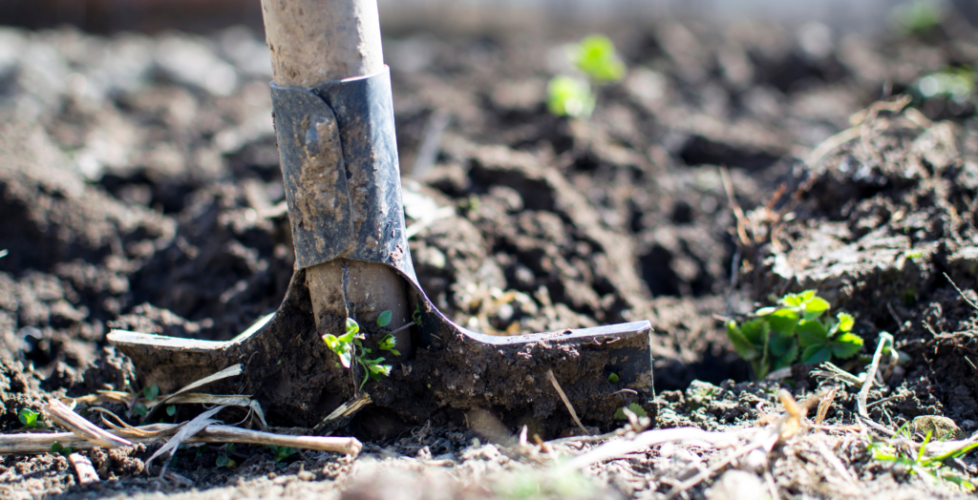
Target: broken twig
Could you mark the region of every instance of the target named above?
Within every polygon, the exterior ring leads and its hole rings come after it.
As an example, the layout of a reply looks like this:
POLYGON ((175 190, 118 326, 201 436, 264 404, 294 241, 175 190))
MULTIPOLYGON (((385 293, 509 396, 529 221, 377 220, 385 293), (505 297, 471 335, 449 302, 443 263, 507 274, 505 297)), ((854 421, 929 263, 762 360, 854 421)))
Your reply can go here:
POLYGON ((573 420, 580 429, 587 435, 591 434, 583 425, 577 415, 575 410, 564 392, 560 386, 553 373, 552 369, 548 369, 547 374, 556 391, 568 410, 573 420))

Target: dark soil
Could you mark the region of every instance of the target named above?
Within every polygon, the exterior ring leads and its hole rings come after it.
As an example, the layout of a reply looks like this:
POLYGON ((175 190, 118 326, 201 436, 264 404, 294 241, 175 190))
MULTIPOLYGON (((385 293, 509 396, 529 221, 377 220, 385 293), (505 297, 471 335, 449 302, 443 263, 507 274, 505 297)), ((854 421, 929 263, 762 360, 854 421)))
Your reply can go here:
MULTIPOLYGON (((915 100, 905 112, 880 104, 851 117, 881 99, 892 103, 922 76, 950 65, 974 62, 978 35, 953 21, 920 36, 835 36, 819 47, 800 43, 791 27, 746 23, 723 27, 673 23, 611 32, 630 70, 624 81, 601 88, 595 113, 588 122, 552 117, 544 105, 547 80, 561 70, 560 44, 577 39, 581 32, 557 30, 545 37, 499 31, 465 36, 406 34, 384 41, 392 76, 404 191, 448 210, 410 239, 419 282, 441 311, 463 326, 500 335, 649 319, 654 326, 655 386, 662 395, 658 426, 695 425, 709 429, 758 421, 760 401, 772 402, 777 382, 748 383, 750 368, 731 351, 718 318, 747 313, 771 296, 813 288, 856 317, 870 353, 880 330, 890 331, 909 358, 873 397, 902 396, 874 407, 873 417, 894 428, 920 414, 945 415, 969 432, 978 427, 978 344, 974 341, 978 280, 978 128, 973 107, 944 99, 915 100), (434 158, 419 158, 420 144, 444 115, 449 120, 434 158), (748 211, 742 239, 720 169, 728 168, 736 203, 748 211), (694 378, 721 386, 710 402, 690 404, 694 378), (857 134, 812 158, 815 147, 855 123, 857 134)), ((99 389, 142 390, 130 363, 105 342, 110 328, 227 341, 281 304, 293 272, 294 258, 272 125, 266 48, 255 35, 239 27, 203 38, 181 34, 92 36, 68 29, 29 33, 4 27, 0 35, 0 247, 10 252, 0 262, 0 431, 20 430, 17 412, 54 396, 90 394, 99 389)), ((361 463, 325 454, 301 454, 277 463, 267 448, 243 446, 234 451, 208 446, 180 452, 170 467, 201 488, 236 488, 236 494, 338 494, 333 479, 353 498, 373 498, 377 484, 342 479, 361 463), (236 469, 214 467, 222 454, 235 459, 236 469)), ((471 441, 487 429, 465 427, 459 417, 406 430, 404 419, 378 405, 341 432, 366 438, 368 455, 379 460, 405 455, 430 460, 482 460, 502 468, 509 459, 471 441)), ((152 447, 90 455, 102 479, 123 479, 80 488, 61 456, 3 457, 0 484, 18 491, 101 495, 186 489, 140 476, 152 447)), ((593 495, 664 494, 670 487, 649 479, 642 488, 612 474, 593 495)), ((853 414, 853 391, 841 391, 829 418, 841 421, 853 414)), ((800 398, 819 382, 798 369, 793 390, 800 398)), ((445 491, 474 498, 500 492, 456 485, 445 491)), ((402 480, 427 491, 436 479, 412 471, 402 480)), ((291 426, 288 410, 269 409, 271 424, 291 426)), ((408 206, 409 227, 425 217, 408 206)))

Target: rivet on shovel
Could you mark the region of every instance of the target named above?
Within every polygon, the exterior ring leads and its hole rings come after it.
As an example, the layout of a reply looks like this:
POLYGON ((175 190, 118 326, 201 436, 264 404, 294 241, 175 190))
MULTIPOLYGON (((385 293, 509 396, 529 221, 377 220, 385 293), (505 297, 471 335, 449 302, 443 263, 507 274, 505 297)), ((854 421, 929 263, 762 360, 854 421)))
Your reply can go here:
POLYGON ((495 411, 506 421, 569 415, 546 374, 550 369, 583 421, 608 426, 619 407, 637 402, 651 411, 652 373, 650 348, 651 326, 648 321, 505 337, 484 335, 456 325, 439 312, 418 285, 405 233, 389 71, 383 62, 376 0, 262 0, 267 42, 275 69, 272 90, 274 118, 298 267, 282 304, 269 321, 225 342, 192 340, 120 331, 110 332, 108 339, 132 359, 143 384, 156 384, 165 392, 235 363, 243 363, 245 373, 208 390, 250 394, 262 404, 269 419, 286 425, 314 426, 357 392, 348 370, 343 369, 321 339, 324 333, 342 334, 347 317, 354 318, 368 330, 364 344, 373 348, 385 333, 372 326, 383 311, 391 311, 393 327, 417 322, 397 333, 396 342, 401 354, 389 376, 365 385, 375 406, 407 423, 460 419, 463 412, 478 408, 495 411))

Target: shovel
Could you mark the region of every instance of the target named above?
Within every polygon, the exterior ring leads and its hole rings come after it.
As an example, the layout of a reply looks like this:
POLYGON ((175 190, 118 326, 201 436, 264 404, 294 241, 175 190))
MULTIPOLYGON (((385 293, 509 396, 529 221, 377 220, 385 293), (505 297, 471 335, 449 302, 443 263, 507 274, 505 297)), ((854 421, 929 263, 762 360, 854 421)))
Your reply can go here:
POLYGON ((323 423, 372 401, 367 411, 380 418, 408 424, 464 422, 466 412, 485 409, 510 425, 523 421, 547 422, 548 432, 570 426, 570 416, 575 413, 592 426, 610 427, 620 407, 639 405, 652 415, 651 324, 647 321, 504 337, 481 334, 456 325, 436 308, 418 284, 405 234, 389 69, 384 65, 376 0, 262 0, 267 44, 272 56, 274 75, 271 92, 277 138, 296 255, 296 269, 279 310, 230 341, 204 341, 121 331, 112 331, 107 339, 132 359, 143 385, 158 385, 164 394, 238 362, 243 366, 242 376, 216 382, 208 390, 251 395, 262 405, 270 422, 323 429, 323 423), (369 363, 346 368, 322 339, 326 333, 339 338, 346 330, 349 318, 360 324, 362 341, 354 355, 369 363), (370 363, 390 369, 369 372, 370 363), (373 361, 384 354, 383 366, 373 361))

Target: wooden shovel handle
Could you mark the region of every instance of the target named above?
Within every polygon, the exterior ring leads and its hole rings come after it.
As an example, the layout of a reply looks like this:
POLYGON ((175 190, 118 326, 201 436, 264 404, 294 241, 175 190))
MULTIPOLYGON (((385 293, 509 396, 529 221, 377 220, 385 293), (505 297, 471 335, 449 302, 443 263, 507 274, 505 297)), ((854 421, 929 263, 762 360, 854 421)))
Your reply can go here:
POLYGON ((378 12, 376 0, 261 0, 267 44, 271 54, 275 84, 280 86, 313 87, 323 82, 373 74, 382 70, 384 65, 378 12))
MULTIPOLYGON (((266 39, 271 55, 275 84, 280 86, 310 88, 325 82, 375 74, 384 69, 379 19, 376 0, 262 0, 266 39)), ((399 327, 408 321, 408 299, 404 281, 393 269, 381 264, 339 259, 306 269, 306 278, 318 332, 342 334, 347 316, 354 316, 364 325, 373 324, 384 310, 392 313, 391 328, 399 327)), ((396 335, 398 349, 406 356, 410 351, 410 332, 404 331, 396 335)))

